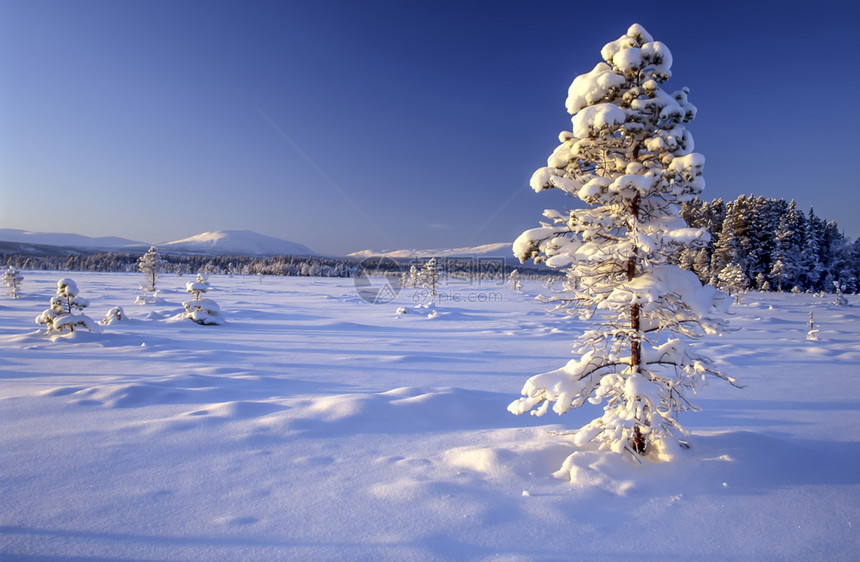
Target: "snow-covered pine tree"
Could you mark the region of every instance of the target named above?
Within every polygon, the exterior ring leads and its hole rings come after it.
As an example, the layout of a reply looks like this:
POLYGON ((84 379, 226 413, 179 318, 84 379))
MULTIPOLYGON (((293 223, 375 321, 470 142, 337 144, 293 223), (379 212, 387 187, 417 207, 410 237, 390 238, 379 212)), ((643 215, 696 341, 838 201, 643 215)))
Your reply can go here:
POLYGON ((185 309, 184 317, 188 318, 196 323, 204 325, 219 325, 224 323, 220 307, 214 300, 207 298, 201 298, 201 295, 206 293, 210 287, 209 280, 204 272, 198 273, 196 281, 191 281, 186 283, 186 291, 194 296, 193 300, 182 302, 185 309))
POLYGON ((79 296, 79 291, 75 282, 68 278, 58 280, 56 295, 50 300, 50 307, 42 312, 35 320, 37 324, 46 325, 46 335, 55 332, 62 333, 66 331, 74 332, 77 327, 82 327, 91 332, 99 332, 98 325, 87 315, 76 313, 89 306, 89 300, 79 296))
POLYGON ((769 277, 776 282, 777 290, 781 292, 783 288, 795 284, 800 264, 800 248, 802 244, 799 213, 796 208, 796 202, 792 200, 785 211, 781 215, 774 234, 775 242, 774 258, 769 277))
POLYGON ((436 258, 434 257, 427 261, 422 268, 419 274, 420 286, 427 290, 429 304, 434 303, 437 295, 440 274, 436 258))
POLYGON ((820 282, 820 277, 825 268, 820 260, 820 243, 821 223, 811 207, 808 218, 803 222, 802 238, 803 240, 800 255, 800 265, 798 278, 803 289, 817 291, 823 288, 820 282))
POLYGON ((164 265, 164 261, 160 256, 155 246, 151 246, 149 250, 142 256, 138 259, 138 270, 143 274, 144 282, 140 284, 140 290, 144 293, 137 297, 135 302, 139 304, 156 303, 158 296, 158 291, 156 285, 158 274, 164 265))
POLYGON ((735 263, 729 263, 719 272, 718 277, 719 287, 733 296, 735 303, 740 303, 741 297, 748 287, 748 282, 740 265, 735 263))
POLYGON ((842 293, 840 284, 834 280, 833 283, 835 296, 834 299, 834 306, 845 306, 849 303, 842 293))
POLYGON ((412 264, 409 270, 407 284, 403 285, 406 287, 413 288, 417 288, 419 284, 420 280, 420 273, 416 266, 417 265, 412 264))
POLYGON ((515 268, 511 273, 508 278, 508 288, 517 293, 522 293, 522 282, 520 279, 519 273, 515 268))
POLYGON ((23 280, 23 276, 15 266, 9 265, 3 276, 4 285, 8 288, 10 296, 13 298, 18 298, 21 284, 23 280))
POLYGON ((597 443, 600 449, 669 458, 685 434, 675 418, 679 412, 693 408, 687 397, 709 375, 735 382, 715 369, 709 359, 694 352, 687 340, 720 331, 728 297, 710 286, 703 286, 696 275, 669 264, 669 257, 678 245, 707 242, 706 230, 689 228, 679 214, 679 206, 702 192, 704 157, 693 152, 693 139, 682 124, 692 121, 697 109, 687 101, 687 88, 668 95, 660 86, 669 78, 672 56, 665 44, 655 41, 642 26, 634 23, 620 39, 608 43, 601 52, 604 62, 572 81, 566 105, 572 116, 572 131, 560 133, 560 145, 530 179, 535 192, 556 188, 585 202, 590 207, 562 213, 547 209, 542 227, 526 231, 513 243, 514 254, 523 262, 531 258, 550 267, 569 267, 563 292, 547 299, 571 314, 596 321, 581 337, 574 351, 580 356, 560 369, 531 377, 522 389, 525 396, 509 404, 510 412, 543 415, 552 401, 558 414, 588 402, 605 402, 603 415, 576 432, 576 444, 597 443))

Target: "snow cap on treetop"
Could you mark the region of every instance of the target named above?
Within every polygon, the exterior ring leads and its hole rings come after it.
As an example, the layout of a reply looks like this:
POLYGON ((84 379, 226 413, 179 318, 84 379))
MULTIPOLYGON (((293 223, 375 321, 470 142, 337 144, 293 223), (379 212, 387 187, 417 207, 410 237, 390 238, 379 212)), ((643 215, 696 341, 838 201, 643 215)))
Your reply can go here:
POLYGON ((569 89, 566 108, 570 114, 574 114, 584 108, 611 97, 615 90, 622 86, 626 80, 625 74, 651 68, 646 77, 660 83, 671 77, 672 56, 667 46, 661 42, 653 40, 652 36, 639 24, 633 24, 622 37, 606 44, 601 51, 601 55, 605 61, 596 65, 592 71, 575 78, 569 89))
POLYGON ((69 278, 61 278, 57 283, 58 290, 58 294, 62 294, 65 296, 69 296, 73 297, 78 295, 79 291, 76 285, 75 281, 69 278))

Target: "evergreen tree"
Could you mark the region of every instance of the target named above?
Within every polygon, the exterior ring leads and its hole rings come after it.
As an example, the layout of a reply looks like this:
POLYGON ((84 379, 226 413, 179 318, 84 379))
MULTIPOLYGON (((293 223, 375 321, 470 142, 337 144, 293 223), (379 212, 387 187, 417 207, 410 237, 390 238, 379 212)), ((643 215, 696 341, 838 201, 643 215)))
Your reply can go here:
POLYGON ((58 280, 56 295, 50 300, 50 307, 42 312, 35 320, 37 324, 46 326, 46 335, 54 332, 61 333, 66 331, 73 332, 79 327, 86 329, 91 332, 98 332, 98 325, 87 316, 78 312, 89 306, 89 300, 79 296, 79 291, 75 282, 68 278, 58 280))
POLYGON ((799 283, 801 287, 807 290, 817 291, 821 289, 820 278, 823 270, 823 266, 820 260, 820 230, 819 220, 815 215, 814 210, 810 209, 809 217, 804 221, 802 249, 800 254, 799 283))
POLYGON ((20 287, 23 280, 23 276, 18 269, 18 268, 13 265, 9 265, 3 275, 3 280, 4 284, 9 290, 10 296, 13 298, 19 298, 20 287))
POLYGON ((748 287, 748 283, 745 274, 739 265, 735 263, 730 263, 723 268, 718 275, 719 287, 732 295, 736 303, 739 303, 742 295, 748 287))
POLYGON ((158 274, 164 265, 164 261, 159 255, 155 246, 151 246, 149 250, 142 256, 138 259, 138 270, 143 274, 144 282, 140 284, 140 290, 144 293, 138 296, 135 302, 139 304, 153 303, 157 301, 158 296, 158 291, 156 285, 158 274))
POLYGON ((786 287, 796 285, 798 271, 800 267, 800 249, 802 241, 800 232, 802 215, 798 214, 795 201, 791 200, 784 214, 780 217, 774 237, 775 241, 774 262, 770 272, 770 278, 775 280, 779 291, 786 287))
POLYGON ((776 284, 778 292, 782 292, 785 281, 788 276, 787 269, 781 260, 782 259, 777 259, 773 265, 769 277, 776 284))
POLYGON ((436 258, 434 257, 427 261, 422 268, 419 274, 420 286, 426 290, 429 298, 427 303, 433 303, 436 299, 440 274, 436 258))
POLYGON ((669 457, 684 435, 676 414, 691 407, 688 397, 708 374, 733 382, 714 368, 709 359, 694 353, 687 340, 718 332, 723 326, 721 312, 728 304, 725 295, 669 262, 680 245, 707 242, 705 229, 689 228, 680 215, 680 204, 690 201, 703 190, 703 156, 692 152, 694 141, 683 125, 695 117, 696 108, 687 101, 687 88, 668 94, 660 86, 670 77, 671 55, 665 44, 656 41, 636 23, 621 38, 606 45, 601 52, 604 62, 572 81, 566 106, 572 117, 573 131, 560 133, 561 144, 530 179, 535 192, 556 188, 583 201, 590 207, 566 212, 547 210, 541 227, 524 232, 514 243, 514 253, 523 262, 529 259, 555 267, 569 267, 563 292, 550 299, 560 308, 596 322, 581 338, 574 351, 580 356, 558 370, 532 377, 523 388, 524 397, 509 404, 510 412, 543 415, 552 401, 558 414, 588 402, 605 402, 603 415, 577 432, 576 443, 596 442, 601 449, 669 457))

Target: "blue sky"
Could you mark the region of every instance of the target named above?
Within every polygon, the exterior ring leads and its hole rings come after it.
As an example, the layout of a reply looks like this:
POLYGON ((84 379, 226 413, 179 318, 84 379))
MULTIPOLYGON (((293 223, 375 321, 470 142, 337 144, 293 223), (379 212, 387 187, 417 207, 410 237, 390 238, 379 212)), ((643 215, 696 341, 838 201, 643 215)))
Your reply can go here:
POLYGON ((856 132, 860 129, 857 27, 860 11, 855 2, 710 2, 688 7, 678 2, 461 2, 359 1, 227 2, 1 1, 0 6, 0 227, 101 236, 113 235, 157 243, 216 229, 247 229, 305 244, 319 252, 335 255, 363 249, 451 247, 512 240, 521 232, 536 225, 544 208, 563 208, 575 203, 559 194, 531 192, 527 180, 556 146, 558 132, 571 126, 563 105, 569 83, 600 61, 600 48, 638 21, 674 54, 673 76, 666 89, 689 87, 700 116, 688 126, 707 161, 705 197, 732 199, 743 193, 797 200, 800 207, 837 222, 851 239, 860 235, 856 132))

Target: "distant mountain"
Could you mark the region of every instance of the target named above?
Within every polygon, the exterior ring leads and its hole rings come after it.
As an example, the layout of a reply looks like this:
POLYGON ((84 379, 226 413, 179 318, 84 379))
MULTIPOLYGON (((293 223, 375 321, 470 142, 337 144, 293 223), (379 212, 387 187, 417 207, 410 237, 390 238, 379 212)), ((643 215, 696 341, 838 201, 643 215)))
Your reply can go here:
POLYGON ((412 259, 436 257, 498 257, 508 259, 513 258, 512 242, 501 242, 469 247, 450 248, 446 249, 412 250, 376 251, 370 250, 364 250, 352 253, 346 256, 359 259, 371 257, 387 257, 393 259, 412 259))
POLYGON ((263 235, 249 230, 220 230, 212 232, 206 232, 187 238, 170 242, 161 243, 156 245, 160 253, 187 254, 261 256, 287 255, 300 256, 313 256, 318 255, 307 247, 301 244, 263 235))
MULTIPOLYGON (((216 256, 223 255, 266 257, 277 255, 316 256, 317 254, 304 245, 267 236, 246 230, 223 230, 212 232, 208 232, 180 240, 156 244, 161 253, 216 256)), ((15 229, 0 229, 0 251, 28 255, 52 255, 73 252, 90 254, 101 251, 112 251, 131 252, 144 251, 152 244, 118 237, 92 237, 67 233, 41 233, 15 229)))
POLYGON ((69 233, 42 233, 16 229, 6 229, 0 228, 0 241, 43 246, 56 246, 60 247, 102 250, 113 250, 127 248, 137 248, 149 245, 145 243, 118 237, 91 237, 69 233))

